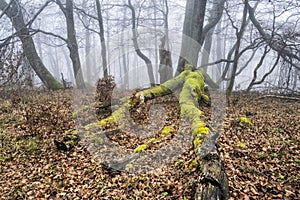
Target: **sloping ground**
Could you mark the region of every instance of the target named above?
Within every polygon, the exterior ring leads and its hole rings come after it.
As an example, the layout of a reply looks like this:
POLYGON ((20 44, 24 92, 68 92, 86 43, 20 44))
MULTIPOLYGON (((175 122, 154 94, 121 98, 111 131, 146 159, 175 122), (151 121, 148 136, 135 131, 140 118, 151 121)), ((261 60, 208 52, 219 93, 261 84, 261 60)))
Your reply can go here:
POLYGON ((248 95, 246 94, 239 95, 235 95, 232 107, 228 108, 228 115, 223 133, 219 141, 219 147, 221 154, 221 159, 225 162, 226 170, 229 180, 232 199, 300 199, 300 101, 272 98, 264 98, 257 94, 248 95), (253 124, 246 127, 241 127, 234 123, 232 123, 241 116, 247 116, 253 124))
MULTIPOLYGON (((58 92, 37 92, 15 95, 9 100, 1 100, 0 107, 0 199, 193 199, 198 180, 199 173, 198 166, 194 162, 194 155, 192 145, 184 150, 180 158, 171 165, 147 174, 136 176, 125 173, 113 173, 99 164, 82 143, 68 143, 75 146, 67 151, 60 150, 54 145, 53 140, 64 141, 75 125, 72 119, 72 91, 60 91, 58 92)), ((256 94, 235 94, 232 105, 227 110, 227 115, 222 133, 218 143, 221 156, 225 164, 229 180, 232 199, 299 199, 300 165, 300 102, 279 99, 261 98, 256 94), (242 124, 237 120, 244 116, 252 122, 242 124)), ((121 134, 111 138, 114 142, 131 150, 143 143, 143 139, 139 140, 133 137, 126 138, 130 141, 124 142, 126 137, 121 134)), ((173 133, 158 144, 154 144, 149 151, 162 146, 170 141, 175 133, 173 133)), ((164 107, 169 113, 176 113, 177 103, 173 101, 164 107)), ((177 114, 167 116, 168 125, 176 123, 176 119, 170 119, 177 114)), ((155 103, 165 102, 170 97, 165 97, 155 103)))

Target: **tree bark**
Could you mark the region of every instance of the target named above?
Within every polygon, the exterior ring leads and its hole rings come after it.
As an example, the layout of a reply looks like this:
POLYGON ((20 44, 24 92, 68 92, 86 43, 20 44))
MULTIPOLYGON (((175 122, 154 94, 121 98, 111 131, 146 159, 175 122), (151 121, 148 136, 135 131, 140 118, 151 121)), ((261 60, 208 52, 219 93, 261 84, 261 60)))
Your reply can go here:
MULTIPOLYGON (((129 97, 121 107, 112 113, 112 115, 95 123, 88 124, 84 127, 85 131, 89 131, 114 123, 126 118, 126 107, 130 110, 135 110, 149 100, 170 94, 175 91, 181 89, 179 96, 180 115, 191 121, 191 133, 194 137, 194 149, 196 156, 196 162, 201 166, 201 170, 199 178, 200 184, 197 188, 196 191, 195 199, 229 199, 229 193, 228 182, 224 166, 219 157, 216 146, 216 140, 218 139, 219 133, 213 133, 203 120, 203 113, 195 103, 201 100, 208 100, 208 96, 205 95, 204 90, 204 82, 208 80, 207 74, 203 74, 203 69, 193 71, 194 66, 187 64, 184 71, 177 76, 169 80, 158 86, 143 90, 136 93, 129 99, 129 97)), ((122 163, 116 164, 107 167, 113 168, 115 166, 122 166, 122 168, 118 167, 118 170, 124 170, 124 166, 122 163)), ((146 148, 150 141, 146 142, 135 149, 146 148)), ((126 165, 132 160, 126 160, 126 165)))
POLYGON ((23 16, 22 10, 17 0, 11 1, 10 7, 4 0, 0 0, 0 9, 5 12, 7 16, 11 21, 16 31, 16 34, 20 39, 21 40, 25 56, 26 56, 30 65, 41 80, 46 87, 54 90, 63 88, 62 84, 57 81, 46 68, 41 59, 38 55, 34 42, 25 23, 23 16))
POLYGON ((239 31, 236 27, 236 34, 237 40, 236 44, 234 57, 234 61, 231 73, 229 84, 226 91, 227 98, 229 99, 230 96, 233 89, 234 84, 236 75, 237 68, 238 66, 239 54, 241 42, 245 29, 245 28, 247 24, 247 8, 246 4, 248 3, 248 0, 245 0, 245 4, 243 12, 242 24, 241 25, 240 29, 239 31))
POLYGON ((173 74, 172 64, 171 53, 169 50, 168 43, 168 36, 166 35, 161 38, 161 43, 159 49, 159 56, 160 60, 159 69, 160 79, 160 83, 163 83, 168 80, 172 78, 173 74))
MULTIPOLYGON (((212 10, 211 8, 209 19, 208 17, 208 25, 203 28, 202 40, 205 40, 204 49, 201 59, 201 66, 207 64, 209 61, 210 54, 211 52, 212 40, 214 31, 217 24, 220 20, 222 16, 223 11, 225 2, 225 0, 219 1, 220 0, 215 0, 211 3, 213 4, 212 10), (210 23, 212 25, 208 26, 210 23), (204 32, 209 31, 206 33, 204 32), (205 33, 205 37, 204 35, 205 33)), ((207 67, 204 67, 204 70, 207 71, 207 67)))
POLYGON ((78 50, 78 46, 76 37, 76 33, 74 24, 73 5, 73 0, 66 0, 66 3, 65 8, 60 0, 56 0, 57 3, 65 16, 66 20, 67 30, 67 46, 70 52, 70 57, 72 62, 75 79, 77 88, 81 89, 85 88, 85 85, 82 72, 80 59, 78 50))
POLYGON ((133 39, 132 37, 134 48, 138 56, 142 59, 143 59, 147 67, 148 74, 150 83, 151 86, 155 86, 155 80, 154 76, 152 63, 150 59, 144 54, 142 52, 139 47, 137 39, 138 35, 137 36, 136 21, 136 17, 135 10, 132 4, 131 5, 131 0, 128 0, 128 7, 131 11, 132 15, 132 29, 133 39))
POLYGON ((200 49, 201 49, 201 44, 200 46, 201 41, 203 26, 205 14, 207 0, 188 0, 190 1, 186 1, 186 7, 184 23, 183 28, 183 32, 181 49, 180 56, 177 67, 176 74, 177 75, 184 70, 185 63, 189 63, 193 65, 193 66, 197 66, 198 57, 200 49))
POLYGON ((99 34, 101 45, 101 53, 103 69, 103 73, 104 77, 108 77, 108 71, 107 60, 107 56, 106 58, 107 53, 105 41, 104 32, 103 20, 101 8, 101 4, 100 4, 99 0, 96 0, 97 13, 98 17, 98 22, 100 30, 99 34))

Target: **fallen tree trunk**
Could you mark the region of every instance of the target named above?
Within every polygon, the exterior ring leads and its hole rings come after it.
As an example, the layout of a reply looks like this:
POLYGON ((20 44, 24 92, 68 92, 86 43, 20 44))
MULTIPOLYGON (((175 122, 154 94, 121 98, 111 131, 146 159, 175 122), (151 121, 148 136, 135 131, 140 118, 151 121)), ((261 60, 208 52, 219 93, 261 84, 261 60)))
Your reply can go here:
MULTIPOLYGON (((228 182, 223 163, 220 158, 217 151, 216 144, 219 134, 210 129, 204 121, 203 118, 203 113, 198 107, 198 102, 202 100, 208 101, 209 97, 204 92, 205 81, 213 87, 215 86, 213 82, 207 74, 200 70, 195 70, 192 65, 187 64, 184 71, 179 75, 158 86, 136 92, 131 98, 123 99, 124 104, 111 114, 112 115, 96 123, 88 124, 84 129, 88 131, 95 127, 100 126, 105 127, 112 123, 116 123, 125 118, 125 114, 126 110, 134 112, 147 101, 155 98, 170 94, 182 87, 179 96, 180 115, 191 122, 191 133, 194 137, 193 142, 197 165, 201 166, 201 172, 199 178, 200 185, 196 189, 195 199, 229 199, 229 193, 228 182)), ((136 154, 147 149, 151 142, 150 140, 140 145, 134 150, 136 154)), ((131 161, 125 162, 127 164, 131 161)), ((160 137, 164 137, 162 134, 160 137)))

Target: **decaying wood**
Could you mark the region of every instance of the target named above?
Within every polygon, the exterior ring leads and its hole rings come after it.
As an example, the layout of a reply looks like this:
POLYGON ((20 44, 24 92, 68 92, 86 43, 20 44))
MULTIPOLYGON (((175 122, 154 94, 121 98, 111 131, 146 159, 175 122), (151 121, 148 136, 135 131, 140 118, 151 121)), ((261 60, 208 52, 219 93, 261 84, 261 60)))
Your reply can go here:
POLYGON ((202 159, 201 170, 201 174, 199 178, 200 183, 197 188, 196 191, 195 199, 198 200, 224 200, 229 199, 230 196, 229 191, 227 175, 226 176, 224 165, 218 154, 216 147, 214 146, 213 150, 209 153, 203 158, 202 159))

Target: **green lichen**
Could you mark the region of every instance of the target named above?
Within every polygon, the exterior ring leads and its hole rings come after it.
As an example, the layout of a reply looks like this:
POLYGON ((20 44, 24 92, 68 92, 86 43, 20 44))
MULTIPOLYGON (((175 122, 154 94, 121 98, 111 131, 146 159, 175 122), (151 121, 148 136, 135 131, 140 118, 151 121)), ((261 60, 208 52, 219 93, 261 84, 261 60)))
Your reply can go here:
POLYGON ((143 144, 138 146, 134 149, 134 152, 144 152, 148 147, 148 145, 147 144, 143 144))
POLYGON ((161 132, 160 136, 163 137, 165 137, 169 135, 174 132, 175 132, 175 129, 173 125, 169 126, 165 126, 161 132))
POLYGON ((245 126, 252 126, 253 125, 250 119, 244 116, 243 116, 239 117, 240 118, 236 121, 238 121, 239 125, 244 127, 245 126))

